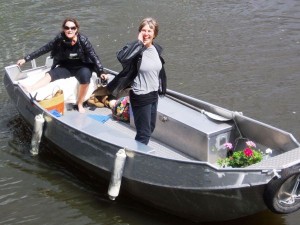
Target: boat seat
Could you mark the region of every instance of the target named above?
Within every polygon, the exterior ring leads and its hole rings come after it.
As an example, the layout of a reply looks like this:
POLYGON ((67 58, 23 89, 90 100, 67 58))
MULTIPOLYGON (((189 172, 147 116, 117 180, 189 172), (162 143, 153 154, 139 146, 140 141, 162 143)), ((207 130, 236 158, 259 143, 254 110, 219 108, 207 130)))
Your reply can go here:
MULTIPOLYGON (((63 90, 64 94, 65 103, 70 103, 75 104, 77 101, 77 95, 78 87, 79 83, 75 77, 69 77, 71 78, 61 79, 51 82, 47 85, 38 89, 38 90, 32 92, 31 95, 34 96, 36 95, 36 100, 40 101, 53 95, 56 90, 61 89, 63 90)), ((40 70, 28 72, 26 78, 25 78, 17 82, 21 85, 31 85, 38 81, 38 80, 42 78, 49 69, 43 69, 45 70, 40 70)), ((96 83, 97 76, 94 72, 91 78, 89 88, 87 93, 85 97, 85 101, 89 99, 89 98, 97 87, 97 81, 96 83)))

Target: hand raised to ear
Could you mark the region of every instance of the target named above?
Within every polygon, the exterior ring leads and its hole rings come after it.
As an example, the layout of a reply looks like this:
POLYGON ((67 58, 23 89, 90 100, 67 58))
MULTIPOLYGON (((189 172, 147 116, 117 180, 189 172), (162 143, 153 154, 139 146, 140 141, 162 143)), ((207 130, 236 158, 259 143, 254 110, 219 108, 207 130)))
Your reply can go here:
POLYGON ((142 41, 143 43, 143 33, 141 32, 139 32, 138 36, 138 40, 142 41))

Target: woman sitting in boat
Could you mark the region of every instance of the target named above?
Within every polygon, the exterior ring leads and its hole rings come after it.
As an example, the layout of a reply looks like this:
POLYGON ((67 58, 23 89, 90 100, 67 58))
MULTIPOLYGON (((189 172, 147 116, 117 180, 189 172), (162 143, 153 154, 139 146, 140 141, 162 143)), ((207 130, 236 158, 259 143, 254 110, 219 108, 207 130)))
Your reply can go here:
POLYGON ((141 21, 138 31, 139 31, 137 40, 126 45, 117 55, 118 60, 122 63, 123 69, 106 87, 108 89, 98 90, 94 93, 97 95, 111 94, 116 96, 123 90, 131 85, 131 89, 129 93, 132 110, 137 133, 134 139, 147 145, 155 128, 157 111, 158 95, 165 95, 166 91, 166 76, 163 64, 165 63, 161 56, 162 48, 152 41, 158 36, 158 23, 152 18, 146 18, 141 21))
POLYGON ((103 67, 100 60, 87 37, 79 33, 79 24, 77 20, 73 18, 66 18, 62 24, 62 32, 57 35, 54 39, 39 49, 17 61, 17 64, 20 66, 29 61, 51 51, 51 57, 53 57, 53 64, 50 71, 46 73, 44 77, 31 86, 24 86, 23 88, 30 93, 46 85, 51 82, 59 79, 68 78, 74 75, 79 82, 79 86, 77 102, 78 110, 80 113, 84 113, 83 103, 87 93, 93 70, 100 76, 103 74, 103 67))

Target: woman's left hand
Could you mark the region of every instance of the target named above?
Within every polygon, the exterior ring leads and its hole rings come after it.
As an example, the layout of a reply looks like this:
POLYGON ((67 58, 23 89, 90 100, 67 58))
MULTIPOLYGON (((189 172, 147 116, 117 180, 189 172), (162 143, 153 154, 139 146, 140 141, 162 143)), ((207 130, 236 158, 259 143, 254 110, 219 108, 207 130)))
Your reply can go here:
POLYGON ((102 74, 101 73, 100 78, 104 80, 108 80, 108 74, 102 74))

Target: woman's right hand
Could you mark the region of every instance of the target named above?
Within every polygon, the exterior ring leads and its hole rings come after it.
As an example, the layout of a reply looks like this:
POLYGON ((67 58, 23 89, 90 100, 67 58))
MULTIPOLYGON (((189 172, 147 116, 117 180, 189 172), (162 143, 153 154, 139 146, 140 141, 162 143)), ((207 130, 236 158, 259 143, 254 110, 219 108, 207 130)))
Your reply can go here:
POLYGON ((26 62, 25 59, 21 59, 17 61, 17 65, 21 66, 26 62))

